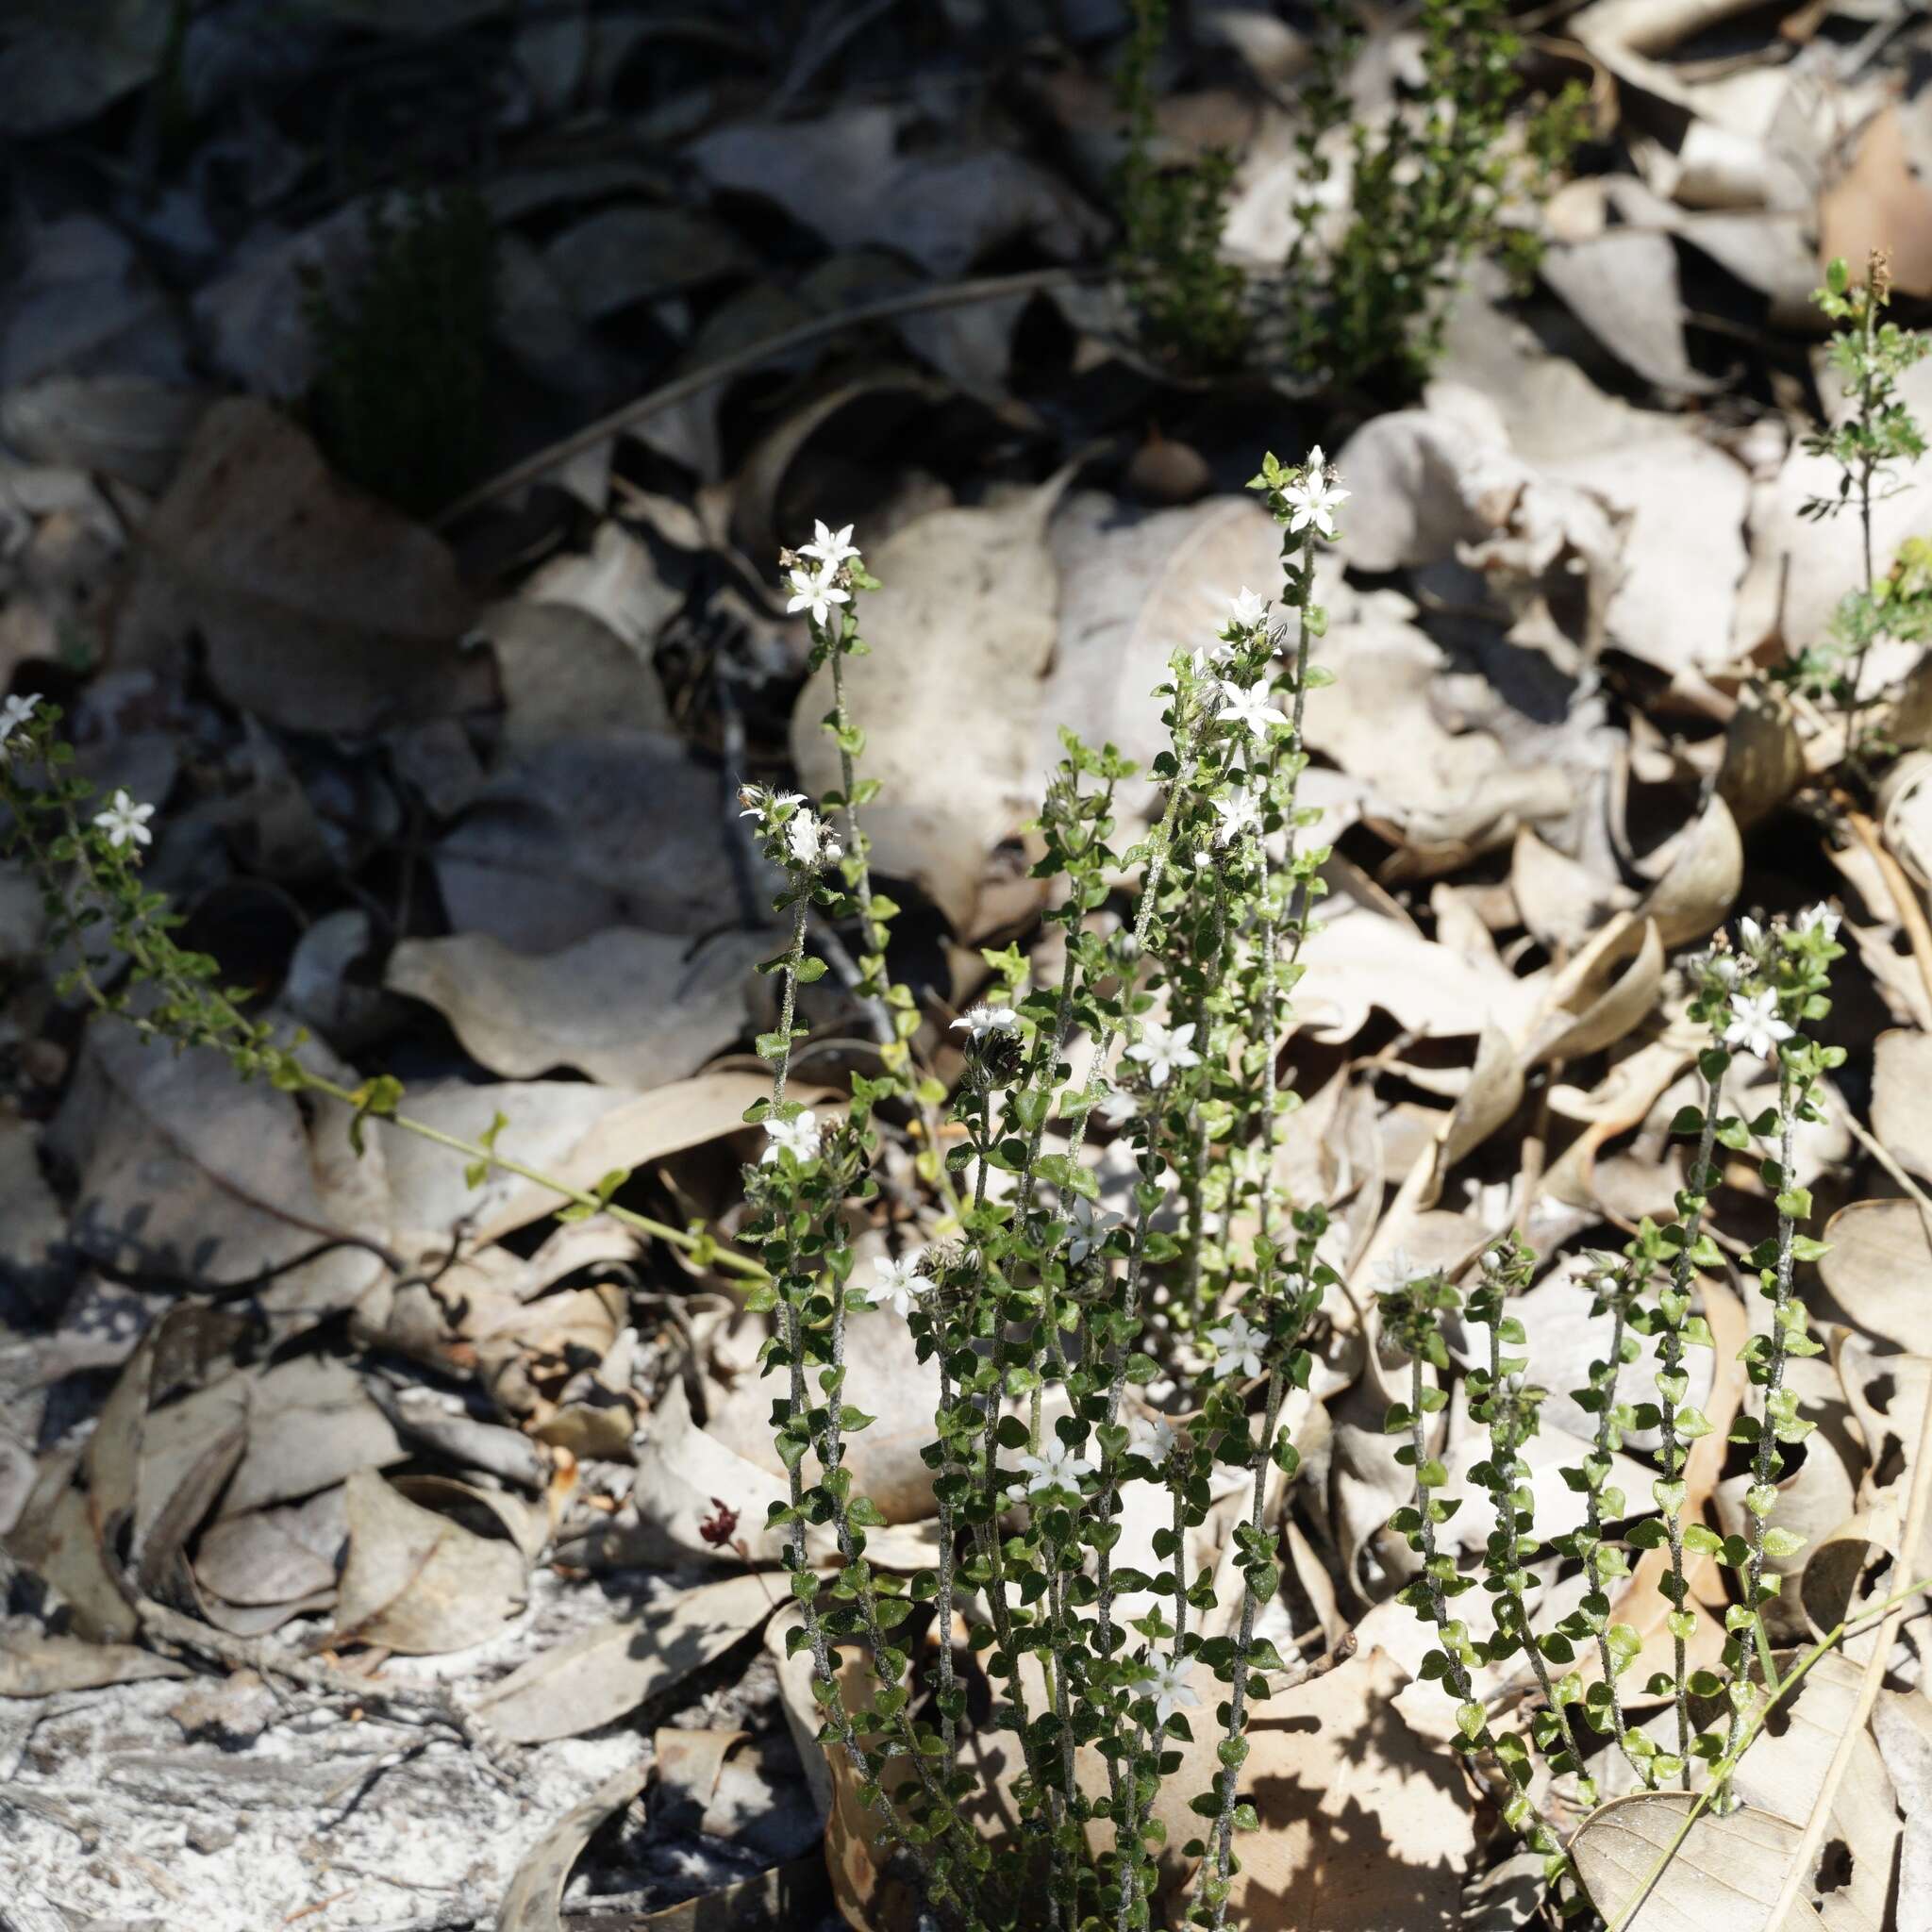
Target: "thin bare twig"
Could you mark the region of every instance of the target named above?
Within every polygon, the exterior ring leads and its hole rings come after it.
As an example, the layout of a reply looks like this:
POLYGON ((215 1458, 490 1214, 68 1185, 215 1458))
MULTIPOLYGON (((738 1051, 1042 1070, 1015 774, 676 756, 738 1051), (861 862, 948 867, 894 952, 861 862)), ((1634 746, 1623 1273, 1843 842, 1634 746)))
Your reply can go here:
POLYGON ((1062 267, 970 279, 910 291, 808 321, 702 366, 604 415, 477 486, 437 515, 432 526, 444 529, 476 508, 537 480, 607 439, 634 428, 724 380, 852 328, 903 316, 1036 293, 1104 276, 1103 267, 1062 267))

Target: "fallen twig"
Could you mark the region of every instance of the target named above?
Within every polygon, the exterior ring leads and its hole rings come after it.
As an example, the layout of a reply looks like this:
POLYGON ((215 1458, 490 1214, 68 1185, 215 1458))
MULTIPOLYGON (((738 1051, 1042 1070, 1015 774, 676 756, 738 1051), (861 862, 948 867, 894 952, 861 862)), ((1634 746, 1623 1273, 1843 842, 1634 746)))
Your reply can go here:
POLYGON ((446 528, 477 508, 540 478, 612 436, 629 430, 723 380, 853 327, 907 315, 1040 292, 1104 275, 1102 268, 1063 267, 975 278, 907 291, 805 322, 700 367, 609 412, 518 462, 464 494, 432 520, 432 527, 446 528))

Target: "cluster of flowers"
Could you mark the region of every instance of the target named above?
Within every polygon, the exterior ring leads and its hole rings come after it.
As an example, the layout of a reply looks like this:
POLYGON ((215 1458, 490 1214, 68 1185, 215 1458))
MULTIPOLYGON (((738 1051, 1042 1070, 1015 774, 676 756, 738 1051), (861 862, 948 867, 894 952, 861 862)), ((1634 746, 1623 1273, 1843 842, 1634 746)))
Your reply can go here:
POLYGON ((1598 1421, 1590 1458, 1562 1474, 1586 1502, 1585 1524, 1555 1546, 1582 1563, 1591 1592, 1554 1630, 1531 1629, 1524 1555, 1538 1550, 1530 1465, 1522 1455, 1544 1393, 1527 1381, 1528 1357, 1502 1353, 1525 1338, 1507 1301, 1532 1279, 1535 1256, 1511 1236, 1483 1254, 1481 1282, 1465 1302, 1444 1275, 1394 1252, 1376 1283, 1381 1330, 1411 1358, 1410 1400, 1391 1407, 1386 1427, 1407 1440, 1397 1457, 1416 1470, 1414 1495, 1391 1523, 1421 1557, 1421 1572, 1401 1594, 1440 1635, 1423 1669, 1457 1696, 1459 1744, 1490 1769, 1504 1814, 1543 1856, 1550 1879, 1569 1888, 1568 1855, 1532 1796, 1532 1742, 1588 1805, 1597 1798, 1571 1713, 1616 1742, 1643 1789, 1693 1788, 1693 1764, 1708 1767, 1706 1801, 1728 1809, 1731 1776, 1758 1723, 1763 1692, 1750 1674, 1771 1646, 1763 1614, 1777 1587, 1765 1563, 1801 1549, 1803 1537, 1772 1524, 1784 1446, 1811 1432, 1784 1376, 1790 1358, 1819 1352, 1792 1286, 1794 1263, 1824 1253, 1801 1229, 1812 1203, 1791 1170, 1795 1128, 1820 1118, 1816 1083, 1843 1061, 1843 1050, 1818 1045, 1804 1029, 1824 1016, 1841 915, 1821 903, 1788 923, 1741 919, 1735 933, 1687 963, 1689 1016, 1708 1031, 1698 1063, 1704 1104, 1679 1109, 1672 1131, 1698 1142, 1671 1223, 1643 1222, 1621 1256, 1597 1256, 1587 1277, 1595 1313, 1612 1317, 1611 1344, 1574 1400, 1598 1421), (1777 1229, 1749 1252, 1772 1321, 1741 1352, 1759 1404, 1732 1423, 1731 1438, 1751 1455, 1747 1535, 1725 1537, 1686 1515, 1685 1466, 1691 1445, 1713 1426, 1690 1399, 1685 1350, 1714 1345, 1709 1324, 1692 1308, 1696 1271, 1723 1260, 1704 1224, 1720 1176, 1711 1157, 1716 1144, 1756 1150, 1777 1212, 1777 1229), (1489 1430, 1491 1454, 1474 1470, 1489 1490, 1495 1525, 1484 1551, 1484 1583, 1496 1600, 1494 1635, 1477 1640, 1447 1606, 1474 1581, 1437 1549, 1435 1532, 1451 1508, 1434 1493, 1447 1478, 1431 1453, 1429 1419, 1447 1400, 1425 1372, 1449 1367, 1445 1321, 1458 1310, 1490 1339, 1488 1366, 1469 1374, 1470 1416, 1489 1430), (1674 1663, 1645 1687, 1675 1709, 1675 1749, 1627 1724, 1618 1680, 1644 1647, 1635 1628, 1610 1622, 1609 1582, 1630 1573, 1625 1548, 1667 1551, 1669 1568, 1659 1580, 1674 1663), (1724 1674, 1689 1668, 1688 1643, 1695 1629, 1686 1552, 1706 1556, 1738 1572, 1737 1594, 1725 1616, 1724 1674), (1473 1672, 1520 1653, 1528 1660, 1542 1696, 1526 1738, 1494 1729, 1473 1672), (1656 1515, 1640 1517, 1617 1539, 1607 1525, 1633 1513, 1610 1481, 1612 1455, 1634 1427, 1658 1434, 1656 1515), (1767 1061, 1777 1074, 1776 1102, 1749 1124, 1723 1110, 1726 1079, 1738 1052, 1767 1061), (1620 1374, 1639 1353, 1632 1333, 1652 1338, 1659 1401, 1619 1402, 1620 1374), (1692 1720, 1692 1696, 1715 1699, 1724 1721, 1700 1734, 1692 1720), (1567 1666, 1581 1645, 1594 1647, 1603 1670, 1593 1684, 1567 1666))
POLYGON ((950 1643, 940 1642, 926 1699, 889 1632, 908 1607, 901 1587, 861 1561, 871 1507, 843 1472, 844 1441, 870 1420, 842 1403, 847 1315, 871 1307, 906 1322, 941 1376, 931 1463, 940 1512, 939 1568, 910 1586, 949 1631, 955 1605, 975 1607, 974 1646, 1027 1757, 1022 1808, 1049 1846, 1058 1923, 1143 1921, 1154 1880, 1145 1821, 1209 1675, 1226 1686, 1192 1915, 1213 1927, 1226 1917, 1245 1717, 1278 1661, 1255 1624, 1279 1582, 1262 1516, 1267 1467, 1294 1473, 1282 1407, 1310 1369, 1302 1336, 1332 1274, 1315 1257, 1326 1222, 1278 1198, 1268 1148, 1291 1097, 1274 1091, 1276 1052, 1324 851, 1299 842, 1300 709, 1311 678, 1313 549, 1348 496, 1319 450, 1300 466, 1268 462, 1257 483, 1286 532, 1284 620, 1244 587, 1213 641, 1175 656, 1162 691, 1173 749, 1155 764, 1168 800, 1162 821, 1124 856, 1111 851, 1115 788, 1134 768, 1072 739, 1038 824, 1048 852, 1039 874, 1066 880, 1062 983, 1028 991, 1028 962, 1012 949, 989 956, 1000 984, 951 1024, 962 1062, 941 1179, 953 1203, 942 1240, 891 1253, 852 1283, 846 1204, 870 1196, 871 1109, 892 1083, 858 1076, 852 1107, 831 1117, 787 1099, 793 989, 811 975, 803 905, 856 912, 824 872, 844 845, 844 879, 869 892, 854 807, 867 792, 851 767, 862 739, 846 718, 841 660, 858 644, 855 591, 874 588, 848 526, 783 555, 792 608, 810 624, 813 666, 831 666, 843 785, 823 803, 748 787, 742 797, 795 911, 792 946, 779 960, 785 1020, 759 1046, 774 1065, 772 1099, 755 1109, 768 1142, 746 1182, 773 1286, 753 1298, 775 1316, 767 1366, 789 1376, 776 1446, 794 1477, 788 1506, 793 1580, 834 1749, 849 1753, 891 1837, 939 1898, 980 1895, 1002 1882, 960 1812, 972 1780, 957 1748, 968 1707, 950 1643), (1186 1529, 1204 1521, 1215 1463, 1251 1474, 1254 1504, 1237 1530, 1241 1598, 1209 1636, 1212 1593, 1186 1569, 1186 1529), (1123 1489, 1144 1481, 1169 1492, 1160 1574, 1114 1567, 1123 1489), (1122 1136, 1137 1177, 1125 1203, 1103 1207, 1080 1147, 1094 1121, 1122 1136), (832 1649, 849 1641, 871 1653, 874 1701, 852 1709, 839 1696, 832 1649), (829 1592, 809 1573, 803 1533, 828 1522, 848 1567, 829 1592), (1092 1740, 1108 1766, 1107 1797, 1089 1798, 1073 1774, 1074 1736, 1092 1740), (1191 1414, 1185 1430, 1132 1393, 1161 1376, 1191 1414), (1138 869, 1141 885, 1129 925, 1109 924, 1110 881, 1138 869), (1111 1821, 1110 1847, 1091 1860, 1075 1854, 1077 1821, 1111 1821), (880 1749, 914 1773, 896 1805, 879 1791, 880 1749), (1030 1702, 1021 1660, 1032 1652, 1044 1671, 1046 1708, 1030 1702), (1069 1085, 1074 1033, 1088 1036, 1091 1074, 1069 1085), (1135 1594, 1137 1644, 1117 1619, 1124 1591, 1135 1594), (796 1474, 809 1450, 823 1480, 796 1474))

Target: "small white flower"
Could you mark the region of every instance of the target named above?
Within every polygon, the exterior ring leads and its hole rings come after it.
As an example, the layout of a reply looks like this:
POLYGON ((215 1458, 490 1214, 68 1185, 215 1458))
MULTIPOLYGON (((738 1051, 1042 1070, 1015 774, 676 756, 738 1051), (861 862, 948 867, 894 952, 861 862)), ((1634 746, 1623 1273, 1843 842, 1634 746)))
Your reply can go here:
POLYGON ((1224 670, 1234 661, 1236 654, 1235 645, 1224 640, 1218 640, 1207 645, 1198 647, 1191 653, 1191 665, 1196 676, 1206 676, 1210 671, 1217 672, 1224 670))
POLYGON ((1756 920, 1746 916, 1739 920, 1740 945, 1744 952, 1754 957, 1760 956, 1764 949, 1766 936, 1763 929, 1756 920))
POLYGON ((1121 1216, 1104 1210, 1084 1196, 1074 1195, 1069 1205, 1068 1213, 1070 1227, 1068 1249, 1069 1258, 1076 1264, 1099 1250, 1114 1228, 1124 1224, 1121 1216))
POLYGON ((790 1121, 769 1116, 763 1124, 771 1143, 763 1153, 760 1164, 772 1164, 777 1160, 781 1152, 789 1152, 801 1161, 815 1159, 821 1151, 822 1131, 812 1111, 807 1110, 790 1121))
POLYGON ((808 611, 813 622, 823 628, 829 625, 833 607, 850 602, 850 593, 835 587, 831 572, 825 569, 814 575, 797 568, 791 571, 790 580, 793 594, 787 608, 789 614, 804 610, 808 611))
POLYGON ((1724 986, 1735 989, 1741 975, 1741 965, 1733 953, 1713 951, 1704 956, 1704 964, 1707 971, 1724 986))
POLYGON ((1243 630, 1251 630, 1265 621, 1268 601, 1244 585, 1237 597, 1228 600, 1232 615, 1232 625, 1243 630))
MULTIPOLYGON (((1822 931, 1826 941, 1835 941, 1840 926, 1841 914, 1823 901, 1802 911, 1799 917, 1797 930, 1801 933, 1822 931)), ((0 734, 0 740, 4 740, 4 734, 0 734)))
POLYGON ((769 791, 761 787, 748 784, 740 788, 739 798, 741 807, 741 817, 754 817, 765 823, 774 812, 805 804, 804 794, 779 791, 769 791))
POLYGON ((152 843, 153 835, 147 824, 156 808, 152 804, 136 804, 124 788, 115 791, 108 808, 94 815, 92 823, 106 834, 109 845, 114 848, 129 843, 136 847, 143 847, 152 843))
POLYGON ((1107 1124, 1117 1129, 1138 1117, 1140 1110, 1138 1100, 1131 1094, 1116 1089, 1109 1091, 1098 1104, 1094 1110, 1107 1124))
POLYGON ((1413 1281, 1421 1277, 1426 1271, 1414 1262, 1403 1248, 1397 1246, 1375 1267, 1370 1284, 1376 1292, 1396 1292, 1406 1288, 1413 1281))
POLYGON ((1189 1682, 1192 1671, 1188 1661, 1156 1656, 1149 1658, 1141 1674, 1132 1680, 1129 1687, 1136 1695, 1152 1699, 1155 1707, 1157 1729, 1162 1729, 1177 1709, 1198 1707, 1201 1700, 1189 1682))
POLYGON ((1018 1015, 1011 1008, 979 1003, 952 1023, 951 1030, 966 1030, 974 1043, 981 1042, 993 1034, 1018 1033, 1021 1022, 1018 1015))
POLYGON ((1214 845, 1224 846, 1235 841, 1251 830, 1258 830, 1261 823, 1259 802, 1253 791, 1245 788, 1216 796, 1211 802, 1220 822, 1214 833, 1214 845))
POLYGON ((1257 740, 1266 741, 1273 725, 1288 725, 1290 721, 1278 708, 1269 704, 1267 691, 1259 686, 1248 690, 1224 678, 1219 682, 1224 702, 1218 717, 1222 725, 1244 730, 1257 740))
POLYGON ((1777 992, 1769 990, 1757 995, 1732 994, 1730 1001, 1732 1019, 1723 1037, 1725 1046, 1739 1047, 1768 1061, 1775 1058, 1777 1044, 1793 1037, 1795 1029, 1777 1016, 1777 992))
POLYGON ((807 807, 801 806, 785 824, 786 843, 795 860, 802 866, 816 868, 836 862, 841 855, 841 848, 827 824, 807 807))
POLYGON ((1152 1022, 1144 1024, 1141 1039, 1128 1049, 1127 1057, 1146 1066, 1151 1084, 1158 1090, 1174 1071, 1194 1067, 1201 1063, 1200 1055, 1191 1046, 1197 1027, 1193 1022, 1171 1029, 1152 1022))
POLYGON ((837 571, 847 558, 858 559, 859 552, 851 541, 855 526, 849 524, 833 533, 824 522, 814 520, 814 541, 800 545, 798 554, 818 559, 824 574, 827 575, 837 571))
POLYGON ((874 1263, 874 1282, 871 1295, 872 1307, 888 1307, 902 1319, 911 1314, 931 1285, 928 1279, 918 1272, 925 1251, 922 1246, 897 1258, 882 1257, 874 1263))
POLYGON ((1310 452, 1302 480, 1285 489, 1282 496, 1292 511, 1289 526, 1291 533, 1298 533, 1311 525, 1324 537, 1332 540, 1336 534, 1332 511, 1352 494, 1326 475, 1324 453, 1319 445, 1310 452))
POLYGON ((1020 1459, 1021 1469, 1027 1476, 1026 1490, 1029 1495, 1054 1490, 1077 1491, 1080 1478, 1095 1474, 1095 1464, 1078 1456, 1063 1442, 1056 1439, 1047 1442, 1041 1455, 1022 1455, 1020 1459))
POLYGON ((0 762, 4 762, 7 756, 6 746, 17 730, 31 720, 38 706, 39 698, 9 695, 0 706, 0 762))
POLYGON ((1164 1467, 1175 1445, 1176 1433, 1164 1419, 1143 1417, 1136 1421, 1127 1447, 1128 1454, 1141 1458, 1157 1469, 1164 1467))
POLYGON ((1224 1374, 1238 1373, 1251 1377, 1262 1373, 1261 1346, 1266 1339, 1261 1332, 1251 1327, 1244 1315, 1237 1311, 1226 1325, 1209 1330, 1208 1339, 1216 1349, 1219 1366, 1224 1374))

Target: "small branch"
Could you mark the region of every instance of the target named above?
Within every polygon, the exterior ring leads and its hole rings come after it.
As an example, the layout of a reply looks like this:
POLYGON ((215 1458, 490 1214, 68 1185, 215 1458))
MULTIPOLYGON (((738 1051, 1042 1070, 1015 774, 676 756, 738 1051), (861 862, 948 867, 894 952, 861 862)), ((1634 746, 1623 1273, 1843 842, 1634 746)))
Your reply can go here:
POLYGON ((722 381, 853 328, 898 317, 1033 294, 1104 276, 1102 268, 1064 267, 971 279, 911 291, 808 321, 704 365, 609 412, 513 465, 465 494, 433 519, 432 528, 445 529, 475 509, 539 479, 608 439, 628 431, 722 381))

